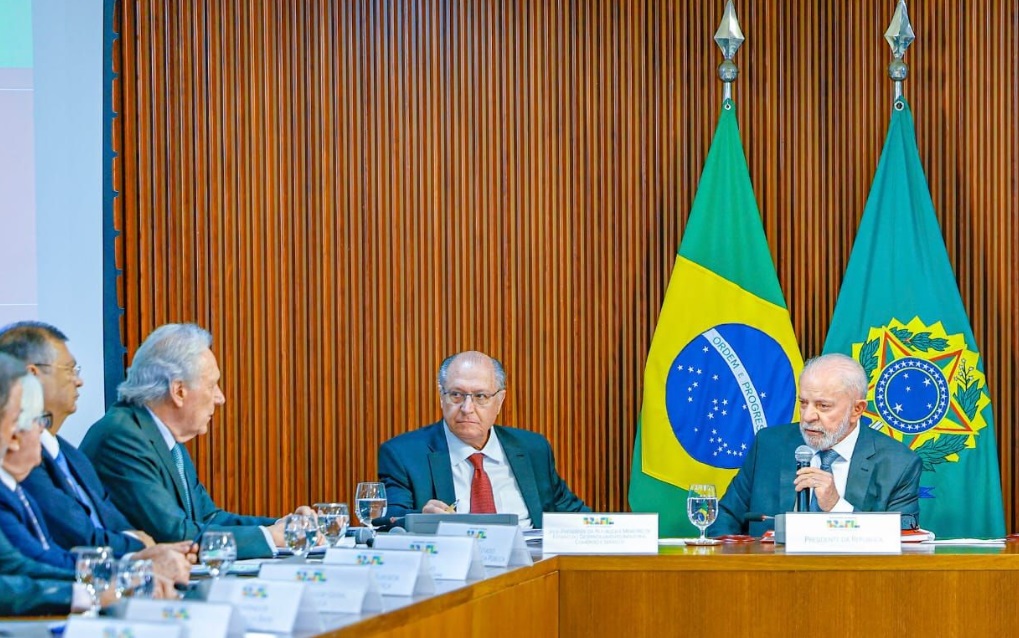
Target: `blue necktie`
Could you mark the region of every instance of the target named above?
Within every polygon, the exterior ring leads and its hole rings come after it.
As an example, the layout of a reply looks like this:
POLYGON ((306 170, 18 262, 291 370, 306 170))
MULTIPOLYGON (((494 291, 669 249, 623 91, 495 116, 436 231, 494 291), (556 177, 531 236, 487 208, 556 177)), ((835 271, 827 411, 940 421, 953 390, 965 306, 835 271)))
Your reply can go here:
MULTIPOLYGON (((832 472, 832 464, 842 457, 832 449, 827 450, 824 450, 819 453, 820 461, 820 469, 831 474, 832 472)), ((822 511, 819 506, 815 492, 812 496, 810 506, 810 511, 817 512, 822 511)))
POLYGON ((58 451, 54 460, 66 479, 72 490, 76 495, 77 499, 86 509, 94 526, 98 529, 106 529, 99 518, 93 501, 89 498, 88 494, 75 478, 69 467, 66 458, 63 453, 58 451))
POLYGON ((15 492, 25 509, 30 522, 37 537, 46 552, 51 548, 48 542, 37 517, 21 486, 17 485, 15 488, 15 492))
POLYGON ((184 487, 184 499, 185 511, 188 519, 192 519, 192 506, 190 492, 184 468, 183 454, 180 443, 176 443, 171 450, 174 462, 179 476, 184 487))

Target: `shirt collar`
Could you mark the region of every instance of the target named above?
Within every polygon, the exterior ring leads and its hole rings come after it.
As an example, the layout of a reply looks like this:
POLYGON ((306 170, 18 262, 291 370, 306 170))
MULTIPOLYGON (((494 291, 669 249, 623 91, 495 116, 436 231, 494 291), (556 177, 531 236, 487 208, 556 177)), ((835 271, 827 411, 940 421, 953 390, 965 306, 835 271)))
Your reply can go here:
POLYGON ((11 475, 0 465, 0 480, 9 490, 13 492, 17 486, 17 482, 12 475, 11 475))
POLYGON ((48 454, 51 459, 56 459, 60 452, 59 442, 56 436, 47 430, 43 430, 41 433, 40 439, 43 450, 48 454))
POLYGON ((841 458, 848 462, 850 461, 858 439, 862 425, 858 422, 851 432, 842 440, 831 448, 837 452, 841 458))
POLYGON ((490 432, 488 440, 483 448, 479 450, 461 440, 452 432, 447 424, 443 420, 443 428, 452 461, 454 465, 468 459, 474 453, 481 452, 491 461, 499 463, 505 463, 505 454, 494 428, 490 432))
POLYGON ((168 448, 172 450, 177 443, 173 436, 172 432, 169 429, 149 407, 145 405, 145 409, 148 411, 168 448))

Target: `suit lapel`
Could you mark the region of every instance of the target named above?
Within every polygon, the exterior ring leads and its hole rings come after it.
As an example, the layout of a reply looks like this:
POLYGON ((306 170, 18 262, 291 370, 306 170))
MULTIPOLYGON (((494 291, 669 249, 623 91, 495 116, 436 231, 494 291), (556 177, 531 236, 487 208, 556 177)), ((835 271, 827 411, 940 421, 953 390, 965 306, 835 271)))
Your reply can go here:
POLYGON ((861 429, 857 443, 852 455, 848 474, 845 498, 858 511, 869 511, 870 505, 866 500, 873 477, 874 463, 873 458, 876 453, 875 444, 868 427, 858 425, 861 429))
POLYGON ((786 433, 787 441, 783 442, 779 450, 782 454, 788 454, 786 458, 779 460, 780 469, 779 478, 779 485, 777 489, 778 506, 777 513, 791 512, 795 509, 796 495, 794 484, 797 471, 793 450, 804 442, 798 426, 789 429, 786 433), (784 451, 789 449, 788 453, 784 451))
MULTIPOLYGON (((503 449, 527 508, 533 527, 540 528, 542 524, 542 518, 543 508, 540 500, 532 463, 525 449, 517 445, 510 436, 500 435, 499 441, 503 449)), ((499 433, 502 429, 496 426, 492 431, 499 433)))
POLYGON ((782 462, 780 473, 780 483, 778 491, 778 512, 791 512, 795 509, 796 495, 794 484, 797 472, 795 463, 791 459, 782 462))
MULTIPOLYGON (((163 437, 147 409, 143 407, 131 406, 135 419, 138 423, 142 432, 149 440, 155 453, 163 467, 168 473, 175 488, 178 501, 182 508, 186 510, 185 501, 185 491, 171 453, 163 437)), ((185 475, 189 464, 185 462, 185 475)))
POLYGON ((55 459, 44 448, 42 457, 43 459, 43 466, 52 483, 58 487, 63 492, 75 500, 79 501, 78 497, 64 475, 55 459))
POLYGON ((82 477, 78 469, 78 460, 73 452, 69 452, 70 444, 57 436, 60 451, 74 480, 91 502, 91 506, 87 503, 82 502, 77 493, 66 479, 55 460, 51 461, 58 476, 62 479, 61 484, 64 490, 90 513, 94 510, 95 515, 105 526, 107 522, 103 520, 102 513, 97 505, 102 501, 101 496, 94 493, 87 482, 82 477))
POLYGON ((456 497, 452 474, 448 447, 446 443, 443 422, 442 421, 432 426, 434 430, 429 446, 428 460, 435 498, 449 504, 455 503, 456 497))

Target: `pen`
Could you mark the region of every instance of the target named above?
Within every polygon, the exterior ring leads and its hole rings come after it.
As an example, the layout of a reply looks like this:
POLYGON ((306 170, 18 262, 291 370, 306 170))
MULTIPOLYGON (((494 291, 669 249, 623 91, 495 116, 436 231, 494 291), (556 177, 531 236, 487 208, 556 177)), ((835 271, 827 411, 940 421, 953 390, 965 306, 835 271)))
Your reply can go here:
POLYGON ((200 545, 201 538, 208 529, 211 524, 213 519, 209 518, 200 528, 197 534, 194 538, 192 542, 193 545, 200 545))
POLYGON ((457 507, 459 502, 459 498, 446 508, 446 512, 449 513, 454 513, 457 511, 457 507))

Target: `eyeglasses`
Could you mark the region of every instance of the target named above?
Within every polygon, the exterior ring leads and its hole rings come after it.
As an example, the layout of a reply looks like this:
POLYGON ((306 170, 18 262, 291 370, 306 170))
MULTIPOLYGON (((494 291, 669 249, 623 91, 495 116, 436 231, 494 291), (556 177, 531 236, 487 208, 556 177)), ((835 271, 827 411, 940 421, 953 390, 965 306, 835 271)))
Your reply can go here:
POLYGON ((463 404, 469 397, 473 402, 475 406, 482 407, 488 406, 497 395, 505 389, 499 389, 492 393, 481 392, 477 393, 467 393, 459 391, 448 391, 444 390, 440 393, 451 403, 457 405, 463 404))
POLYGON ((51 413, 47 412, 35 418, 33 422, 44 429, 48 430, 51 428, 53 421, 53 416, 51 413))
POLYGON ((50 367, 70 371, 76 376, 81 377, 82 367, 80 364, 71 365, 63 364, 36 363, 32 365, 39 367, 50 367))

